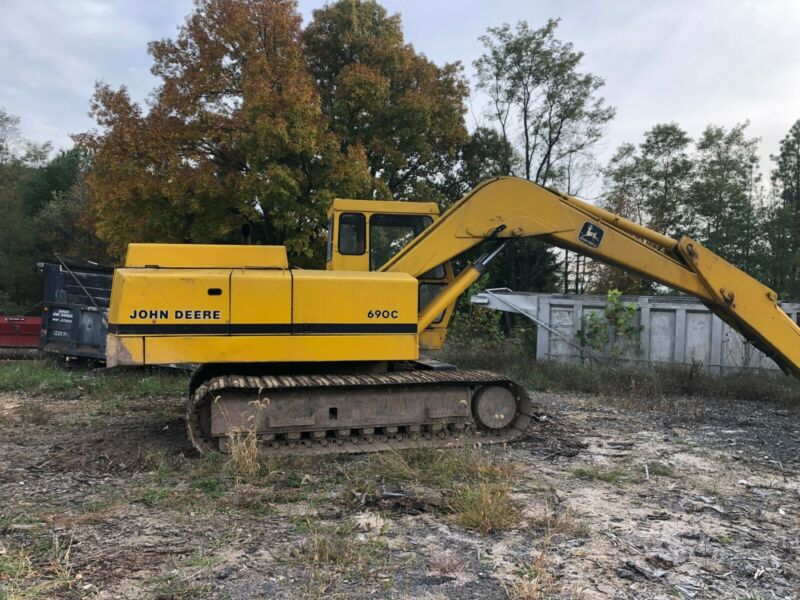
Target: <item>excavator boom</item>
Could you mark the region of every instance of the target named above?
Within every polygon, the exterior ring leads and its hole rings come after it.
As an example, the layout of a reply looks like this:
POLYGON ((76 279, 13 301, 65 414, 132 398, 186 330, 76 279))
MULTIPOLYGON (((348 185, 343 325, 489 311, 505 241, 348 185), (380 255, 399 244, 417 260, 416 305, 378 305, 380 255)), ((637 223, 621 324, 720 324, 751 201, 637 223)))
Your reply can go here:
MULTIPOLYGON (((406 273, 417 276, 490 238, 536 237, 555 246, 583 254, 698 298, 714 312, 771 358, 782 368, 800 378, 800 329, 779 306, 776 293, 690 238, 675 240, 576 198, 519 178, 502 177, 483 182, 451 207, 441 218, 382 266, 381 271, 406 273)), ((423 314, 436 312, 464 290, 450 289, 438 302, 435 298, 423 314)), ((466 277, 462 274, 461 280, 452 283, 465 289, 478 277, 466 277)))

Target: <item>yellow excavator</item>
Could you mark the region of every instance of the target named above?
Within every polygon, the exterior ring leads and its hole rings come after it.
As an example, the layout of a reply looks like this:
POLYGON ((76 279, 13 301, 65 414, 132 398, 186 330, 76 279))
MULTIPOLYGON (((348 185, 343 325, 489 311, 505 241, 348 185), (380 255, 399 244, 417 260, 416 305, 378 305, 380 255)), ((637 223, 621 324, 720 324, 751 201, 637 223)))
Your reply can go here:
POLYGON ((449 445, 455 442, 505 443, 521 436, 531 422, 531 403, 523 387, 499 374, 481 370, 460 370, 439 361, 420 358, 420 351, 441 348, 457 297, 476 281, 504 246, 516 238, 533 237, 621 268, 696 297, 788 372, 800 378, 800 328, 781 310, 774 292, 688 237, 672 239, 571 196, 514 177, 500 177, 483 182, 440 215, 435 203, 335 199, 328 211, 327 271, 290 268, 284 246, 129 244, 125 265, 115 271, 109 315, 107 365, 196 364, 189 390, 187 421, 189 436, 197 451, 228 450, 231 438, 244 432, 255 434, 265 451, 277 453, 332 453, 449 445), (455 277, 450 261, 482 242, 488 245, 486 253, 455 277))

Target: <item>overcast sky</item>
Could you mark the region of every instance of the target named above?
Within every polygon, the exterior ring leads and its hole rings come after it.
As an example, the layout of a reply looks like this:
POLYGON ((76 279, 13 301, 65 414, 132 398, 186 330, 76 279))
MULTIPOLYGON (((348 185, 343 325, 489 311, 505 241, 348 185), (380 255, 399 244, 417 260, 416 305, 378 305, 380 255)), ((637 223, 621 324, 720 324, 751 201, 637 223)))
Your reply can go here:
MULTIPOLYGON (((678 121, 694 138, 710 122, 728 127, 749 119, 751 136, 762 138, 763 167, 769 168, 768 155, 777 151, 779 141, 800 114, 800 0, 553 0, 383 0, 389 12, 401 12, 406 39, 436 63, 460 60, 472 78, 472 62, 483 50, 477 38, 490 26, 525 20, 537 28, 552 16, 562 18, 558 36, 585 53, 583 68, 606 79, 605 98, 619 110, 598 153, 605 160, 621 142, 640 142, 642 133, 657 122, 678 121)), ((21 118, 22 135, 36 141, 52 141, 56 147, 70 147, 69 135, 92 127, 87 111, 95 80, 102 79, 114 86, 126 84, 135 100, 144 100, 157 82, 149 73, 151 62, 145 47, 150 40, 173 36, 192 6, 191 0, 0 0, 0 107, 21 118)), ((470 129, 483 119, 480 99, 476 96, 467 119, 470 129)), ((307 20, 323 0, 300 0, 300 8, 307 20)))

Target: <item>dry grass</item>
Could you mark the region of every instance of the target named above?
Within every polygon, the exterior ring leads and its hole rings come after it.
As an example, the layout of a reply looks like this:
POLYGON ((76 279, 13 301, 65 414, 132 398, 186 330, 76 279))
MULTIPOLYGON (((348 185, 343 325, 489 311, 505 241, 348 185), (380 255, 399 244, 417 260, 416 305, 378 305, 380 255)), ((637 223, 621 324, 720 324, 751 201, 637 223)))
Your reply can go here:
POLYGON ((486 535, 513 527, 519 522, 520 514, 518 504, 511 498, 509 489, 506 485, 481 482, 457 488, 451 496, 448 502, 450 508, 454 514, 454 519, 456 523, 465 528, 474 530, 486 535))
POLYGON ((504 583, 505 592, 510 600, 542 600, 554 598, 558 590, 555 578, 549 569, 551 565, 552 540, 550 535, 546 535, 539 549, 532 549, 529 560, 519 565, 515 578, 510 582, 504 583))
POLYGON ((444 552, 438 553, 431 556, 429 563, 433 571, 441 575, 452 575, 461 571, 462 571, 466 561, 449 550, 444 552))
POLYGON ((567 507, 562 510, 552 507, 549 503, 545 503, 544 516, 531 521, 531 527, 542 530, 546 539, 549 539, 556 535, 560 535, 569 538, 576 538, 585 537, 590 534, 590 525, 576 516, 572 508, 567 507))
MULTIPOLYGON (((252 411, 247 417, 244 426, 232 426, 228 414, 223 405, 220 405, 229 433, 227 448, 229 456, 227 465, 232 475, 247 481, 254 481, 262 472, 262 466, 259 448, 259 439, 257 431, 261 413, 270 401, 260 398, 249 403, 252 411)), ((215 403, 220 399, 216 398, 215 403)))
POLYGON ((360 494, 368 494, 382 483, 391 483, 410 486, 415 496, 451 515, 454 522, 462 527, 477 531, 484 535, 512 527, 519 522, 519 508, 511 496, 508 483, 517 477, 517 468, 515 464, 499 458, 500 453, 494 450, 471 446, 461 446, 450 449, 435 449, 429 448, 399 451, 391 450, 368 457, 361 469, 346 475, 356 497, 360 494))
POLYGON ((408 482, 438 488, 450 488, 457 483, 476 482, 500 482, 516 478, 516 467, 512 462, 494 460, 491 451, 473 446, 460 446, 450 449, 440 449, 426 448, 400 451, 390 450, 373 455, 369 460, 368 471, 375 477, 385 482, 396 483, 404 483, 408 482))
POLYGON ((328 566, 342 571, 368 573, 385 564, 388 557, 388 547, 381 539, 358 540, 356 536, 357 528, 355 522, 348 520, 337 525, 325 524, 308 518, 296 525, 305 536, 302 542, 290 551, 289 560, 301 560, 315 567, 328 566))
POLYGON ((620 467, 616 467, 608 469, 593 465, 584 467, 578 467, 572 470, 573 477, 580 479, 592 481, 597 480, 616 485, 623 483, 628 479, 629 473, 624 469, 620 467))
POLYGON ((72 539, 64 540, 54 533, 52 537, 27 548, 9 550, 0 545, 0 597, 4 600, 14 600, 26 598, 52 598, 62 596, 65 591, 72 588, 75 578, 72 572, 71 557, 72 539))

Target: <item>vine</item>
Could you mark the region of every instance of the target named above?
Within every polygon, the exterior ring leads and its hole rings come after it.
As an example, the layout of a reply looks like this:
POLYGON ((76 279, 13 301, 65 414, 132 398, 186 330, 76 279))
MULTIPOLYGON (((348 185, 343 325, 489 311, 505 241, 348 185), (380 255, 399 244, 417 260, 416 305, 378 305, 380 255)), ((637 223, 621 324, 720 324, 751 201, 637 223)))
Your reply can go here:
POLYGON ((640 336, 643 326, 636 324, 636 313, 638 308, 636 304, 622 302, 620 290, 615 289, 608 292, 607 304, 602 313, 585 313, 581 320, 581 328, 577 334, 578 339, 582 348, 588 348, 602 354, 610 346, 612 358, 618 360, 632 347, 637 355, 640 348, 640 336))

